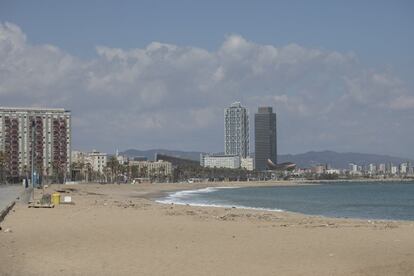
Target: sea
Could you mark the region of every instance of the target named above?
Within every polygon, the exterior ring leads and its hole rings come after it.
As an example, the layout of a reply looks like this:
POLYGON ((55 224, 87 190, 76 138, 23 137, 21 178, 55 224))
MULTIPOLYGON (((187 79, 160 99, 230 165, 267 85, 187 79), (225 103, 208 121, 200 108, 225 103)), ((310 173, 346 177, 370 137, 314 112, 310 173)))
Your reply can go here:
POLYGON ((304 214, 338 218, 372 219, 381 220, 407 220, 414 221, 414 182, 380 181, 382 182, 331 182, 313 185, 278 186, 229 188, 208 188, 175 192, 157 200, 162 203, 186 204, 198 206, 235 207, 280 212, 284 211, 295 212, 304 214))
POLYGON ((0 185, 0 211, 2 210, 9 204, 19 196, 23 189, 21 185, 0 185))

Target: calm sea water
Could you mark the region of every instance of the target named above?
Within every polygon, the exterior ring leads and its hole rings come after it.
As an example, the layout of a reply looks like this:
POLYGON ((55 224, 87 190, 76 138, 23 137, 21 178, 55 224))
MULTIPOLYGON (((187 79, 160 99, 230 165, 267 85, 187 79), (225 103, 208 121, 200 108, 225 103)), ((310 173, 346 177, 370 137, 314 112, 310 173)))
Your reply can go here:
POLYGON ((344 183, 329 183, 318 185, 274 187, 221 188, 209 188, 192 191, 183 191, 171 194, 165 198, 160 199, 159 202, 167 203, 186 204, 202 206, 216 206, 263 209, 277 211, 289 211, 313 215, 320 215, 330 217, 374 219, 405 220, 414 220, 414 182, 348 182, 344 183))
POLYGON ((23 189, 20 185, 0 185, 0 210, 3 210, 7 205, 18 197, 20 193, 23 189))

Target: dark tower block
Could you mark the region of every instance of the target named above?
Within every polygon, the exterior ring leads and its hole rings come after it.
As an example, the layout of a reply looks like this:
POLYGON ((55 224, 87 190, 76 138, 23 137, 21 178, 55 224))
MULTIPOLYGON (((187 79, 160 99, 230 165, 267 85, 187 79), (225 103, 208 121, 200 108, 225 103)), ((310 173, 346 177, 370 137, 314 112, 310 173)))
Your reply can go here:
POLYGON ((258 111, 255 115, 255 166, 257 170, 263 170, 267 169, 267 160, 270 159, 273 163, 277 164, 277 147, 276 124, 276 114, 272 112, 272 107, 259 107, 258 111))

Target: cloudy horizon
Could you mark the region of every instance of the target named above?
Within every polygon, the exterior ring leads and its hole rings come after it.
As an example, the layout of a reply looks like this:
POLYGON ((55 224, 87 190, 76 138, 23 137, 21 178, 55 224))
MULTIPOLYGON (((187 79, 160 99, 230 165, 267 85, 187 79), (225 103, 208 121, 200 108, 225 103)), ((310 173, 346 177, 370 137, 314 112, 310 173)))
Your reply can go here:
POLYGON ((1 21, 0 26, 0 106, 61 107, 72 111, 72 125, 73 149, 90 150, 95 149, 108 152, 133 148, 142 150, 156 148, 213 152, 223 152, 223 109, 238 100, 249 109, 251 148, 254 149, 254 114, 259 106, 272 106, 277 115, 278 149, 280 154, 306 152, 312 150, 332 150, 340 152, 355 152, 385 154, 410 158, 414 158, 414 150, 412 145, 414 112, 414 93, 411 81, 391 66, 374 66, 367 64, 359 54, 351 50, 340 50, 312 47, 295 42, 280 44, 258 42, 238 32, 224 33, 220 44, 217 48, 193 46, 155 40, 143 46, 129 47, 115 47, 102 44, 95 45, 94 54, 85 56, 74 54, 46 40, 40 42, 27 34, 25 29, 13 21, 1 21))

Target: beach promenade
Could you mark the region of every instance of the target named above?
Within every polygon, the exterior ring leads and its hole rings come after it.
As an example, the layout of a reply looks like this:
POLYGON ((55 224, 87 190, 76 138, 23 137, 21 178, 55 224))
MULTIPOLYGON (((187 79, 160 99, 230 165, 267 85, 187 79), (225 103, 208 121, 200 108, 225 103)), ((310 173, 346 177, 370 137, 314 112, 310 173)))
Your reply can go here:
POLYGON ((11 202, 15 200, 20 194, 23 190, 23 188, 19 185, 0 185, 0 211, 7 207, 10 203, 11 202))
MULTIPOLYGON (((228 208, 213 208, 157 204, 150 199, 167 191, 201 188, 214 184, 201 184, 77 185, 54 185, 48 188, 49 193, 59 189, 64 191, 63 195, 71 196, 76 205, 60 205, 52 209, 33 209, 18 203, 1 224, 0 241, 0 275, 414 275, 414 221, 380 221, 333 219, 281 212, 275 212, 228 208)), ((270 185, 250 182, 225 185, 270 185)), ((40 189, 36 195, 40 199, 40 189)))

